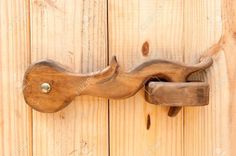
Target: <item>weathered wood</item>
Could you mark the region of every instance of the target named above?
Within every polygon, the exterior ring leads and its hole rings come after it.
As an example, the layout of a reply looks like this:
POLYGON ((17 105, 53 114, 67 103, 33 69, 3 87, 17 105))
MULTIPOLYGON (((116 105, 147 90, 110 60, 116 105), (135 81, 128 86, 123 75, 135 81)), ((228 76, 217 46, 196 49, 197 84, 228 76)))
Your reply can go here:
MULTIPOLYGON (((25 74, 23 91, 26 102, 35 109, 42 112, 55 112, 65 107, 78 95, 89 95, 114 99, 125 98, 132 96, 139 91, 152 76, 161 76, 170 81, 186 81, 188 76, 192 73, 207 68, 212 64, 212 60, 210 57, 203 60, 198 64, 191 66, 164 60, 150 60, 140 65, 128 72, 121 71, 114 56, 110 66, 101 71, 88 74, 77 74, 65 69, 63 66, 51 60, 42 61, 35 63, 29 67, 25 74), (48 85, 48 92, 43 90, 40 86, 44 84, 48 85)), ((171 91, 171 88, 166 87, 167 90, 171 91)), ((203 86, 199 84, 199 90, 203 86)), ((189 92, 194 97, 194 93, 189 92)), ((176 106, 180 106, 174 104, 171 105, 176 106)))
MULTIPOLYGON (((30 0, 31 4, 30 8, 31 24, 31 58, 33 62, 43 59, 52 59, 65 65, 80 73, 85 73, 95 71, 100 68, 104 68, 107 64, 107 11, 106 0, 34 0, 30 0)), ((104 156, 108 156, 108 111, 107 100, 95 97, 84 96, 75 99, 71 105, 59 112, 50 114, 33 111, 33 156, 73 156, 84 155, 91 156, 95 155, 104 156)))
POLYGON ((208 105, 209 101, 209 86, 207 83, 203 82, 178 82, 151 82, 147 84, 145 88, 146 92, 145 97, 148 102, 154 104, 165 106, 174 106, 176 107, 181 106, 179 107, 186 106, 203 106, 208 105))
POLYGON ((29 45, 30 41, 29 13, 29 6, 27 1, 11 0, 1 0, 0 3, 0 156, 32 156, 32 109, 26 105, 23 96, 22 91, 22 84, 23 78, 25 71, 30 63, 30 49, 29 45))

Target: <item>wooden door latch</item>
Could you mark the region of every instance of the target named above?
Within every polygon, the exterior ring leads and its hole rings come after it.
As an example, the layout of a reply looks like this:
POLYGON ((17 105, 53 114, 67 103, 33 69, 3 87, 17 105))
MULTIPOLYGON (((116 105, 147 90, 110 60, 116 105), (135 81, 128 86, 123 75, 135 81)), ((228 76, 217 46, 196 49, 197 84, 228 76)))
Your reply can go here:
POLYGON ((130 71, 126 72, 121 71, 117 62, 116 57, 113 57, 109 66, 100 71, 87 74, 78 74, 71 71, 58 63, 51 60, 45 60, 34 63, 26 71, 23 84, 23 92, 26 103, 36 110, 43 112, 55 112, 67 106, 76 96, 83 95, 89 95, 107 98, 116 99, 127 98, 132 96, 140 90, 140 89, 145 88, 145 98, 147 102, 154 104, 166 106, 170 106, 168 116, 175 116, 183 106, 200 106, 207 105, 209 101, 209 85, 205 82, 186 82, 189 75, 197 71, 203 70, 211 66, 213 62, 212 58, 207 57, 200 61, 200 63, 193 65, 186 65, 181 63, 177 63, 165 60, 156 59, 145 62, 130 71), (164 82, 153 80, 153 77, 157 77, 161 80, 166 80, 164 82))

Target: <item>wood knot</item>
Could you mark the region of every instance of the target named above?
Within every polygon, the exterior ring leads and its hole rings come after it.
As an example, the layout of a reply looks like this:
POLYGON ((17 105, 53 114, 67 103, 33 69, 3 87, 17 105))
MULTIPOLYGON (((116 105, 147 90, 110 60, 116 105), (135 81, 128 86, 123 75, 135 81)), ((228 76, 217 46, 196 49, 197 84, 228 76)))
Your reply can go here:
POLYGON ((149 52, 149 43, 147 41, 143 43, 142 48, 142 52, 143 56, 147 56, 149 52))

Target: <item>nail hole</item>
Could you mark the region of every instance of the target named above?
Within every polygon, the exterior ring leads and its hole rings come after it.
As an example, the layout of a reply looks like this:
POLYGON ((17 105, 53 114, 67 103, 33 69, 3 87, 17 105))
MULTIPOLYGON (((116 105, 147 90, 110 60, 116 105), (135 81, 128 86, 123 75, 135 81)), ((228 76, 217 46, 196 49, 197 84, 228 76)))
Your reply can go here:
POLYGON ((147 127, 146 125, 147 130, 149 130, 151 126, 151 119, 150 114, 148 114, 147 119, 147 127))

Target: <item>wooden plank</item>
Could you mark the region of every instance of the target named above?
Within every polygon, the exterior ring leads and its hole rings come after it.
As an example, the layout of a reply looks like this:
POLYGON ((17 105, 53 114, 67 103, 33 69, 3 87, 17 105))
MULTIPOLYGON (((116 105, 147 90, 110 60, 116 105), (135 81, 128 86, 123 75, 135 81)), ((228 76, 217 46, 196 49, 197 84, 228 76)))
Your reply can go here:
MULTIPOLYGON (((168 59, 178 61, 183 61, 183 1, 148 0, 139 0, 141 1, 131 0, 128 1, 124 0, 110 0, 108 3, 108 7, 109 43, 109 56, 116 55, 121 68, 127 70, 140 63, 153 58, 157 58, 168 59)), ((126 156, 146 155, 151 156, 155 155, 168 156, 179 156, 183 155, 182 150, 183 146, 182 139, 182 112, 175 118, 168 117, 168 108, 154 105, 146 103, 144 99, 144 91, 140 91, 136 96, 125 100, 110 101, 110 154, 113 156, 119 155, 126 156)))
POLYGON ((31 141, 31 132, 32 128, 31 119, 31 109, 25 104, 22 92, 22 88, 23 76, 26 69, 29 63, 30 55, 30 49, 29 45, 30 41, 29 36, 29 24, 28 26, 29 18, 28 13, 29 9, 28 2, 24 1, 12 0, 13 1, 2 0, 0 3, 0 69, 0 155, 5 156, 15 155, 18 156, 27 156, 31 155, 31 150, 32 146, 31 141))
MULTIPOLYGON (((32 62, 37 61, 43 58, 50 58, 70 67, 75 71, 82 73, 92 72, 105 67, 107 63, 107 40, 106 35, 107 30, 106 1, 104 0, 95 1, 91 0, 86 1, 70 0, 59 0, 55 1, 49 0, 31 0, 31 6, 32 58, 32 62)), ((35 156, 48 155, 55 155, 59 156, 72 155, 108 155, 108 109, 107 100, 99 98, 89 97, 78 97, 73 103, 58 113, 48 114, 41 113, 34 111, 33 114, 33 153, 35 156)))
POLYGON ((236 105, 235 107, 236 99, 236 85, 235 81, 236 73, 236 68, 235 64, 236 56, 235 52, 236 46, 235 38, 236 30, 235 13, 236 15, 236 2, 233 0, 222 0, 222 10, 223 32, 220 43, 224 43, 221 48, 217 55, 220 55, 225 57, 221 59, 223 63, 224 62, 222 70, 226 72, 223 73, 227 79, 226 79, 224 83, 222 83, 222 89, 225 84, 228 88, 221 94, 225 95, 221 98, 223 99, 222 106, 221 108, 223 108, 225 113, 220 115, 226 123, 224 123, 224 129, 228 128, 226 132, 225 131, 222 135, 224 138, 224 140, 228 139, 227 142, 223 142, 220 144, 224 144, 226 143, 225 153, 231 156, 232 156, 236 155, 236 105), (228 98, 226 101, 224 99, 228 98))
MULTIPOLYGON (((199 156, 229 156, 229 117, 229 110, 230 106, 229 99, 229 84, 227 70, 227 61, 224 53, 220 52, 214 58, 213 66, 206 73, 202 73, 199 75, 195 75, 194 79, 206 80, 210 85, 210 103, 207 107, 191 108, 186 108, 184 111, 184 155, 199 156)), ((220 0, 211 0, 207 1, 201 0, 191 1, 190 0, 185 2, 184 11, 184 24, 185 58, 185 62, 190 63, 197 62, 202 54, 209 48, 219 40, 222 34, 222 23, 224 22, 221 17, 221 9, 223 5, 220 0)))

